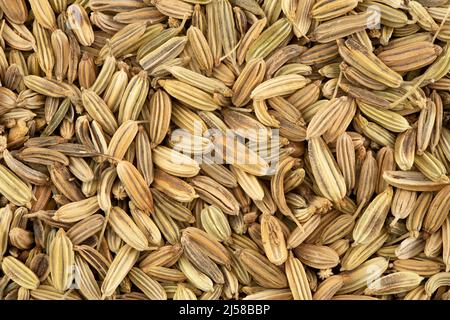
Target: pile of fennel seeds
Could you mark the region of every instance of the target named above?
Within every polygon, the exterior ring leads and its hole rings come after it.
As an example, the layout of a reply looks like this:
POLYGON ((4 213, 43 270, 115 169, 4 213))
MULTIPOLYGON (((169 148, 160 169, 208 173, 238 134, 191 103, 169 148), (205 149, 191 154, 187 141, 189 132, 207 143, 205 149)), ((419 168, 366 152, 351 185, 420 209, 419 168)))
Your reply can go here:
POLYGON ((0 0, 1 15, 0 34, 0 195, 0 299, 449 299, 450 272, 450 138, 448 106, 450 102, 450 20, 448 0, 317 0, 78 0, 0 0), (224 151, 233 159, 251 153, 256 161, 246 163, 196 161, 213 148, 224 151), (279 138, 275 155, 257 143, 256 129, 271 139, 279 138), (232 144, 221 136, 203 135, 210 129, 237 134, 232 144), (180 128, 187 133, 181 142, 171 134, 180 128), (275 159, 275 170, 267 170, 275 159))

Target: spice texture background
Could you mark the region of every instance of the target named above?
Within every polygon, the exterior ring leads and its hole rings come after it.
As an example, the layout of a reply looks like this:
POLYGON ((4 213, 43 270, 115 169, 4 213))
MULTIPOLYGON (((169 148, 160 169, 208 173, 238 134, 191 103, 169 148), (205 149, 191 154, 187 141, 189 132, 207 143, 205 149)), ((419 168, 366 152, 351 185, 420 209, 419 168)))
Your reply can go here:
POLYGON ((0 300, 228 300, 235 299, 258 300, 450 300, 450 0, 0 0, 0 300))

